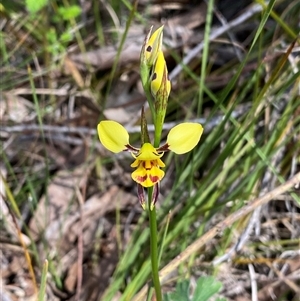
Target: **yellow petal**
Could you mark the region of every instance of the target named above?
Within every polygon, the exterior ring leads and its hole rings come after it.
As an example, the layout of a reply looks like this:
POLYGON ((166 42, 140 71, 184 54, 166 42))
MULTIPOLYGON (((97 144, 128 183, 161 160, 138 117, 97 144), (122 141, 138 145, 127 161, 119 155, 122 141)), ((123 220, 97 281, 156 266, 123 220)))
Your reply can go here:
POLYGON ((152 186, 158 182, 163 178, 165 173, 160 169, 158 167, 154 166, 148 173, 148 177, 151 183, 152 183, 151 187, 152 186))
POLYGON ((114 121, 108 121, 101 121, 98 125, 97 129, 99 138, 104 147, 113 152, 116 153, 126 150, 128 145, 129 145, 129 135, 126 129, 120 124, 114 121))
POLYGON ((139 166, 132 174, 132 179, 144 187, 151 187, 153 186, 163 178, 165 173, 152 163, 150 162, 141 161, 139 166), (146 167, 150 169, 145 168, 145 165, 150 165, 146 167), (151 165, 151 168, 148 167, 151 165))
POLYGON ((141 161, 152 160, 156 160, 162 157, 163 155, 163 153, 158 154, 155 148, 149 143, 144 143, 141 148, 138 154, 134 156, 136 157, 135 158, 141 161))
POLYGON ((140 162, 137 158, 130 166, 134 168, 139 166, 140 162))
POLYGON ((159 52, 160 50, 161 52, 163 33, 163 27, 165 26, 161 26, 152 34, 148 42, 145 46, 145 57, 148 65, 151 66, 152 66, 156 59, 159 52))
POLYGON ((195 123, 181 123, 171 129, 167 137, 167 139, 168 149, 176 153, 177 154, 182 154, 188 152, 194 148, 198 143, 203 132, 203 128, 201 124, 195 123))
POLYGON ((160 159, 157 159, 156 161, 156 165, 160 167, 165 167, 165 166, 164 162, 160 159))

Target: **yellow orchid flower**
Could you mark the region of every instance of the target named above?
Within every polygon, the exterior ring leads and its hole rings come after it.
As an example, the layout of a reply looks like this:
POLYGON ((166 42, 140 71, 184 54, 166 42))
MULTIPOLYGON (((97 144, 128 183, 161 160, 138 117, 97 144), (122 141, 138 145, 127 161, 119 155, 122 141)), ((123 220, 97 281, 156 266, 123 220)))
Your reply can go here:
POLYGON ((202 125, 195 123, 182 123, 172 128, 168 134, 166 143, 160 147, 154 148, 151 143, 144 143, 141 148, 135 148, 129 144, 129 135, 126 129, 120 124, 114 121, 108 120, 99 122, 97 129, 100 140, 104 147, 113 152, 118 153, 122 151, 130 151, 135 160, 130 166, 137 169, 131 175, 133 180, 144 187, 151 187, 155 185, 163 178, 165 173, 159 168, 166 167, 161 158, 166 151, 172 151, 177 154, 183 154, 192 150, 198 143, 203 131, 202 125))

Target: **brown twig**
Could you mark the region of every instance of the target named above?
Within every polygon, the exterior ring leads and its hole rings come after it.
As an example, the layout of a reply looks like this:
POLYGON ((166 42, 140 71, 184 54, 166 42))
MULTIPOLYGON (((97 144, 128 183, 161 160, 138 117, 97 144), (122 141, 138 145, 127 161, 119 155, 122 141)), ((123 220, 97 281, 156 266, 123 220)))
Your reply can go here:
POLYGON ((75 190, 79 205, 79 217, 80 215, 79 221, 79 225, 78 240, 77 245, 78 249, 77 268, 77 283, 75 300, 81 301, 80 300, 80 298, 82 286, 83 272, 82 273, 83 253, 83 210, 82 210, 84 203, 84 198, 85 192, 85 188, 82 194, 78 186, 76 184, 75 189, 75 190))

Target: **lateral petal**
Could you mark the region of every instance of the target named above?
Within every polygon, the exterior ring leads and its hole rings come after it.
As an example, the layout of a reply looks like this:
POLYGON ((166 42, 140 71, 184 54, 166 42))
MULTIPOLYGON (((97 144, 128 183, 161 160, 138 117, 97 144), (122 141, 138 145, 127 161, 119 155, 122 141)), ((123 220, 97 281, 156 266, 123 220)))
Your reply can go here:
POLYGON ((172 151, 177 154, 183 154, 188 152, 192 150, 198 143, 200 139, 203 132, 203 128, 201 124, 197 123, 181 123, 171 129, 167 137, 167 141, 168 149, 172 151))
POLYGON ((109 120, 105 120, 107 121, 101 121, 98 125, 97 129, 99 138, 104 147, 111 151, 115 153, 118 153, 127 149, 129 145, 129 135, 127 131, 122 125, 117 122, 109 120))

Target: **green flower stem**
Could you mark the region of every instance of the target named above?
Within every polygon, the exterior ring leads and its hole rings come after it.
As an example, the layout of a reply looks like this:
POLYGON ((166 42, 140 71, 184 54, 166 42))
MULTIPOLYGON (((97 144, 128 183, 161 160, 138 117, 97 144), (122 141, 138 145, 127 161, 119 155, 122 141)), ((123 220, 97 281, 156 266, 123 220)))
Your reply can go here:
POLYGON ((149 88, 149 85, 145 86, 144 87, 144 91, 146 95, 147 100, 151 113, 153 122, 155 122, 156 118, 156 114, 153 101, 152 95, 149 88))
POLYGON ((155 125, 154 140, 154 147, 158 148, 160 144, 162 131, 163 127, 163 123, 155 121, 155 125))
POLYGON ((156 119, 156 114, 154 106, 153 99, 150 89, 149 75, 151 69, 143 59, 141 59, 140 72, 142 85, 145 93, 146 97, 151 113, 153 121, 153 123, 156 119))
POLYGON ((154 134, 154 147, 158 148, 160 144, 163 127, 165 116, 165 111, 161 110, 158 110, 158 111, 156 114, 154 121, 154 125, 155 129, 154 134))
POLYGON ((151 204, 153 191, 153 187, 149 187, 151 188, 148 188, 148 208, 150 227, 150 251, 151 255, 152 275, 153 283, 156 295, 156 300, 158 301, 162 301, 162 297, 161 286, 159 278, 159 274, 158 263, 159 260, 157 242, 157 227, 156 212, 156 208, 154 207, 152 211, 151 208, 151 204))

